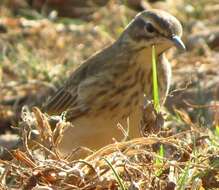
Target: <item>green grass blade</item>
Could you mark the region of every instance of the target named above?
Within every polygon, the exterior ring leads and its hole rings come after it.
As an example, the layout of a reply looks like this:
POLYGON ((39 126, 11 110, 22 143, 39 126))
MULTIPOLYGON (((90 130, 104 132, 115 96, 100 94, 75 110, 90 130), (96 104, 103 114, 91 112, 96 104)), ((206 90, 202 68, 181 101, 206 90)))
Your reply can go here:
POLYGON ((125 187, 125 186, 122 180, 112 165, 106 158, 102 158, 109 166, 112 170, 114 174, 121 189, 122 190, 127 190, 125 187))
POLYGON ((156 157, 155 161, 155 165, 159 168, 156 172, 156 176, 160 177, 159 176, 163 173, 163 168, 162 167, 164 163, 164 156, 165 152, 163 144, 161 144, 158 152, 159 157, 156 157))
POLYGON ((152 47, 152 71, 153 87, 153 93, 154 107, 157 112, 161 111, 160 110, 159 97, 158 82, 157 70, 156 59, 156 52, 154 44, 152 47))
POLYGON ((218 138, 219 136, 219 126, 218 124, 215 128, 215 134, 218 138))
POLYGON ((178 186, 177 190, 184 190, 186 186, 187 183, 188 185, 189 170, 190 166, 190 162, 189 162, 185 169, 184 170, 184 171, 179 178, 178 182, 178 186))
POLYGON ((156 158, 155 163, 157 166, 161 166, 163 164, 164 154, 164 148, 162 144, 161 143, 158 153, 159 157, 156 158))

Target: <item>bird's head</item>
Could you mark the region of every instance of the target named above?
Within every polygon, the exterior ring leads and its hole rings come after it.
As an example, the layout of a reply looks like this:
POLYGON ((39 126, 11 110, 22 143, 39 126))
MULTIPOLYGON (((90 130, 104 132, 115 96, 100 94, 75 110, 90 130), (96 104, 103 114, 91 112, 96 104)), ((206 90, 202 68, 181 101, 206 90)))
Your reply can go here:
POLYGON ((123 43, 130 45, 131 48, 136 49, 140 49, 154 45, 155 45, 158 55, 167 49, 168 49, 174 45, 178 48, 185 49, 183 42, 181 41, 182 31, 182 27, 179 21, 175 17, 168 13, 160 10, 153 9, 151 10, 147 10, 140 13, 136 15, 136 16, 125 29, 120 38, 123 43))

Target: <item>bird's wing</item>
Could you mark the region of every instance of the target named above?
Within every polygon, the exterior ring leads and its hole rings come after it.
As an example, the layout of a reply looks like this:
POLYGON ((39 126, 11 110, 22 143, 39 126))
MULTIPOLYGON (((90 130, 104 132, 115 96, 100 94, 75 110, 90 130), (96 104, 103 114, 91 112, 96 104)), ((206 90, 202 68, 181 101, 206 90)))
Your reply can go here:
POLYGON ((95 96, 98 92, 97 83, 102 83, 102 84, 106 83, 110 84, 112 79, 107 78, 108 74, 104 73, 104 70, 108 71, 111 64, 106 64, 114 56, 111 56, 112 50, 110 50, 110 57, 103 56, 104 51, 109 51, 107 49, 88 60, 77 69, 73 72, 62 88, 59 89, 47 102, 43 109, 46 112, 51 115, 57 115, 63 112, 63 111, 67 111, 67 115, 72 117, 71 119, 88 112, 93 104, 92 100, 96 98, 95 96), (101 76, 101 81, 100 79, 101 76))
POLYGON ((89 65, 85 63, 86 64, 82 65, 72 73, 70 77, 63 86, 63 87, 58 90, 57 91, 54 95, 52 95, 46 103, 43 108, 44 111, 51 115, 56 115, 60 114, 64 111, 71 109, 71 113, 74 110, 75 113, 82 114, 79 112, 83 112, 88 109, 83 107, 85 107, 85 106, 81 97, 80 91, 79 90, 81 85, 86 81, 87 77, 87 69, 89 65))
POLYGON ((87 113, 88 111, 92 109, 92 106, 95 106, 96 101, 98 101, 98 94, 102 93, 107 92, 108 88, 110 88, 113 86, 109 84, 113 84, 113 82, 108 79, 106 74, 101 76, 95 76, 89 77, 83 80, 75 86, 70 86, 66 85, 57 91, 55 94, 49 101, 46 105, 44 111, 46 111, 49 115, 54 114, 56 115, 62 113, 63 111, 67 111, 66 115, 66 119, 68 120, 72 120, 75 118, 87 113), (105 87, 101 88, 97 86, 103 84, 107 84, 105 87), (100 82, 100 78, 98 77, 101 77, 101 84, 100 82))
POLYGON ((49 114, 59 114, 66 110, 69 107, 75 103, 77 98, 77 94, 75 93, 73 94, 63 87, 57 91, 46 103, 46 105, 44 105, 43 110, 49 114))

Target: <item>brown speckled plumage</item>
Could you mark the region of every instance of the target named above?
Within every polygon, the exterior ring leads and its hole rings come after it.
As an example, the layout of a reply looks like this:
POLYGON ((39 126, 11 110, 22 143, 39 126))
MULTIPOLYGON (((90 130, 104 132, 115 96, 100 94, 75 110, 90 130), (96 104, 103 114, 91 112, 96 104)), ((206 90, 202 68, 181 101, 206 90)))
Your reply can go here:
POLYGON ((142 116, 142 109, 144 101, 144 93, 147 100, 152 100, 151 51, 151 46, 155 44, 158 64, 158 75, 159 91, 162 103, 165 100, 169 87, 171 72, 169 64, 163 52, 175 44, 171 40, 172 36, 176 36, 180 37, 182 34, 182 27, 176 18, 165 12, 158 10, 150 10, 138 14, 130 23, 126 28, 117 41, 108 47, 97 53, 84 62, 78 69, 74 71, 61 89, 57 91, 55 95, 49 99, 44 109, 49 114, 56 115, 66 111, 66 119, 72 122, 74 127, 66 130, 63 140, 60 146, 61 151, 68 152, 72 149, 78 146, 87 146, 90 148, 96 149, 106 144, 113 142, 112 138, 119 140, 123 137, 122 132, 116 127, 117 123, 121 123, 125 129, 127 126, 127 116, 130 120, 129 127, 130 137, 135 137, 140 136, 139 129, 140 123, 142 116))

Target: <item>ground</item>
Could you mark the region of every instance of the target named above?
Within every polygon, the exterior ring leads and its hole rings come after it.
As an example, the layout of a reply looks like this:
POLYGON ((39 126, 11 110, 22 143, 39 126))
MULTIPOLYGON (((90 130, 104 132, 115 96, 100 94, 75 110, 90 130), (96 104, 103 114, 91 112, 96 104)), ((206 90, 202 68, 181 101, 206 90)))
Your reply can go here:
POLYGON ((152 134, 148 137, 122 142, 107 146, 84 159, 71 162, 66 158, 61 158, 57 151, 48 151, 48 143, 56 147, 61 129, 68 124, 63 121, 59 123, 59 130, 52 132, 46 116, 37 108, 30 110, 26 106, 30 107, 35 106, 40 107, 47 97, 61 85, 65 79, 74 69, 91 55, 114 41, 119 35, 127 24, 137 12, 126 5, 126 1, 110 1, 105 5, 94 9, 85 16, 57 17, 56 12, 49 9, 45 11, 43 6, 37 4, 37 8, 28 6, 23 0, 18 1, 1 1, 0 6, 0 131, 1 135, 0 142, 9 148, 21 141, 17 140, 19 135, 23 137, 23 148, 15 150, 8 154, 6 158, 13 157, 12 162, 2 157, 0 168, 0 185, 2 189, 51 189, 145 189, 219 189, 219 183, 219 95, 219 29, 218 24, 219 4, 218 0, 174 0, 169 0, 152 3, 145 2, 144 8, 158 8, 166 10, 174 15, 182 22, 184 30, 183 40, 187 47, 187 52, 180 52, 175 49, 168 51, 168 58, 171 62, 173 71, 173 78, 170 92, 165 105, 165 123, 158 135, 152 134), (41 143, 28 140, 28 132, 34 126, 41 136, 41 143), (22 129, 17 137, 17 129, 22 129))

